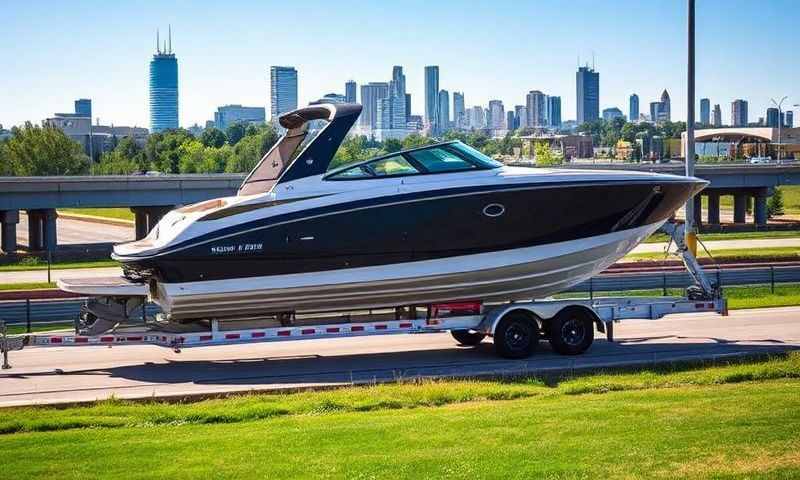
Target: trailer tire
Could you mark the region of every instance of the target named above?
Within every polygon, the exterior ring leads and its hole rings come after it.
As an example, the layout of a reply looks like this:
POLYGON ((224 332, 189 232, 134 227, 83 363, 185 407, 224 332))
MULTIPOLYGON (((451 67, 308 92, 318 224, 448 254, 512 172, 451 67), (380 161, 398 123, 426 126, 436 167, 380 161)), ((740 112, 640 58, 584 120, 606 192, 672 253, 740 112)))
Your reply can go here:
POLYGON ((539 326, 537 322, 530 314, 520 311, 516 311, 508 314, 499 321, 494 333, 494 344, 497 355, 505 358, 516 359, 526 358, 532 355, 536 348, 540 337, 539 326))
POLYGON ((487 335, 477 332, 472 332, 468 330, 451 330, 450 332, 454 339, 460 344, 466 346, 475 346, 481 343, 481 342, 485 337, 487 335))
POLYGON ((553 349, 558 353, 564 355, 577 355, 583 353, 590 347, 593 342, 594 336, 594 319, 592 315, 583 308, 565 308, 549 321, 549 329, 550 343, 553 349))

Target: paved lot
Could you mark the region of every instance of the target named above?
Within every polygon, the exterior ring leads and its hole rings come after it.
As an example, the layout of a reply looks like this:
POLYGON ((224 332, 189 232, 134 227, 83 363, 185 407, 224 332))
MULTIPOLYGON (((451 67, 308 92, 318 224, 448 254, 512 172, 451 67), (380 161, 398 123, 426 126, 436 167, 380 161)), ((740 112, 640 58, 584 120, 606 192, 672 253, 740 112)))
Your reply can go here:
MULTIPOLYGON (((101 243, 116 243, 133 240, 135 236, 134 226, 123 226, 64 218, 59 217, 57 223, 58 241, 60 245, 101 243)), ((27 216, 21 211, 20 222, 17 227, 17 242, 24 245, 28 245, 28 229, 27 216)))
POLYGON ((476 348, 457 347, 448 333, 332 339, 194 348, 186 348, 179 355, 163 347, 135 345, 108 347, 31 347, 11 354, 13 369, 0 372, 0 406, 63 402, 86 401, 114 396, 121 398, 143 398, 153 396, 176 396, 341 385, 414 377, 458 376, 533 373, 550 370, 706 358, 747 353, 771 352, 800 348, 800 307, 734 311, 728 318, 710 314, 682 315, 656 321, 629 321, 616 325, 617 343, 598 340, 586 354, 574 358, 555 355, 544 342, 538 354, 526 360, 512 361, 495 357, 490 339, 476 348))

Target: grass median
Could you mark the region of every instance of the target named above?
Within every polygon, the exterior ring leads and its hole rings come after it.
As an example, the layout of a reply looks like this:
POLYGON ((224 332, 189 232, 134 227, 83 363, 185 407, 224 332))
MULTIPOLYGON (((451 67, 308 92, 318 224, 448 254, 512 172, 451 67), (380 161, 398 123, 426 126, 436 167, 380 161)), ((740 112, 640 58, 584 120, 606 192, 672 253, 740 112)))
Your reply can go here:
POLYGON ((703 367, 681 365, 626 373, 614 372, 576 377, 498 381, 428 381, 290 394, 250 395, 187 404, 152 401, 137 403, 111 400, 83 407, 0 409, 0 438, 6 471, 14 472, 14 478, 57 476, 61 478, 310 478, 643 478, 794 478, 800 475, 800 354, 794 353, 784 357, 703 367))
MULTIPOLYGON (((710 252, 714 259, 720 263, 729 263, 746 260, 793 261, 800 260, 800 249, 793 247, 786 247, 751 248, 731 249, 711 249, 710 252)), ((633 262, 645 262, 679 258, 672 255, 667 256, 662 252, 643 252, 639 253, 632 253, 625 256, 622 261, 633 262)), ((708 254, 702 247, 698 247, 698 251, 697 258, 710 258, 708 254)))

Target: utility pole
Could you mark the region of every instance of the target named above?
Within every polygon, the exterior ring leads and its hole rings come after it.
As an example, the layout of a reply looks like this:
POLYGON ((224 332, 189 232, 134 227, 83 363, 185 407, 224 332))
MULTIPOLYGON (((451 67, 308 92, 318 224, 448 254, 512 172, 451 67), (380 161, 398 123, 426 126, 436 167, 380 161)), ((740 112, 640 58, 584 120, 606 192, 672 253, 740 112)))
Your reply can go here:
MULTIPOLYGON (((694 109, 695 103, 695 0, 688 0, 687 25, 687 44, 688 48, 687 63, 687 122, 686 137, 685 170, 686 176, 693 177, 695 168, 695 149, 694 126, 695 113, 694 109)), ((685 236, 686 244, 693 255, 697 255, 696 227, 694 223, 694 196, 687 200, 685 207, 685 236)))

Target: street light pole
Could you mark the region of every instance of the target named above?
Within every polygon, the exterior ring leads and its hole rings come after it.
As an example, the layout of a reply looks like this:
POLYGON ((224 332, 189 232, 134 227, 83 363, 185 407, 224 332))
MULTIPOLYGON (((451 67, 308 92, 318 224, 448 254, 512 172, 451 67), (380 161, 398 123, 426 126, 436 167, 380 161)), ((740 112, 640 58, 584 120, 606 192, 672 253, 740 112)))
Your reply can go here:
MULTIPOLYGON (((687 119, 685 164, 686 176, 694 177, 695 155, 694 121, 695 91, 695 0, 688 0, 687 7, 687 51, 687 119)), ((687 200, 685 208, 685 238, 687 246, 695 257, 697 253, 696 227, 694 223, 694 196, 687 200)))
POLYGON ((781 160, 781 145, 782 141, 781 136, 781 130, 783 121, 782 120, 782 111, 781 106, 783 102, 788 98, 785 96, 778 102, 771 98, 772 103, 777 107, 778 111, 778 148, 777 159, 779 164, 781 160))

